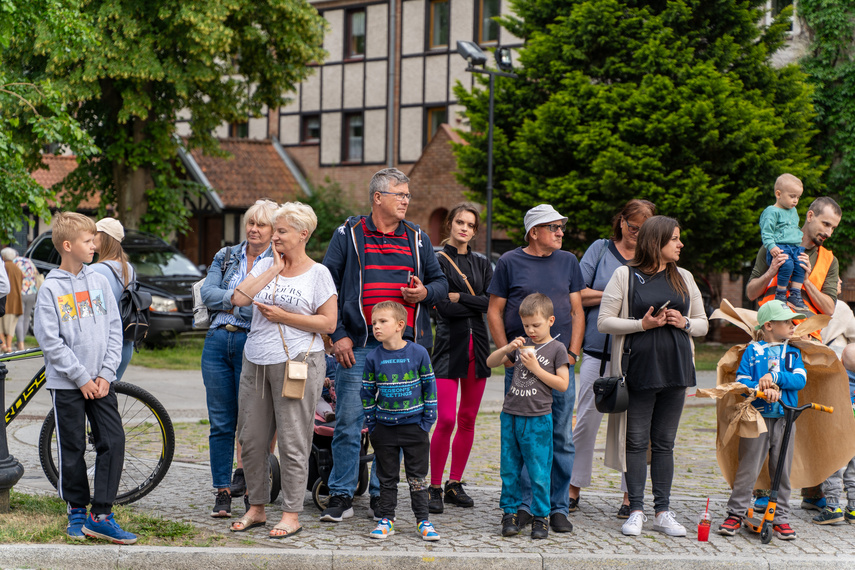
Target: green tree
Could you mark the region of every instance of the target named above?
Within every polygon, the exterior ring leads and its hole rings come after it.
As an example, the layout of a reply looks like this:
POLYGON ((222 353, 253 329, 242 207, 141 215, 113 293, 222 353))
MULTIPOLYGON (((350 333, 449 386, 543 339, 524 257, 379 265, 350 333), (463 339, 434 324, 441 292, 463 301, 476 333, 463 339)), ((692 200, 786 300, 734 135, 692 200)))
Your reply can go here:
POLYGON ((79 168, 66 180, 70 208, 89 196, 99 197, 102 205, 116 204, 118 217, 130 228, 142 228, 162 235, 172 229, 186 227, 187 210, 183 197, 192 188, 180 182, 181 167, 176 158, 177 144, 175 121, 180 113, 189 117, 192 134, 185 144, 212 153, 220 152, 212 131, 224 122, 245 122, 249 117, 260 116, 264 105, 276 107, 283 103, 283 93, 291 91, 312 72, 309 63, 322 60, 323 18, 304 0, 87 0, 65 0, 75 6, 81 17, 93 23, 93 42, 72 50, 65 49, 54 30, 33 19, 23 34, 13 37, 4 56, 4 63, 39 75, 52 83, 68 102, 68 107, 104 153, 96 158, 83 157, 79 168))
POLYGON ((843 209, 843 220, 830 242, 837 257, 847 266, 855 256, 855 134, 851 127, 855 122, 855 53, 852 40, 855 29, 855 6, 847 2, 830 2, 826 0, 799 0, 798 13, 811 31, 811 46, 801 65, 815 88, 813 100, 817 113, 816 124, 820 132, 814 142, 814 149, 831 164, 822 178, 831 196, 837 199, 843 209))
MULTIPOLYGON (((25 208, 31 213, 47 220, 50 214, 48 204, 54 193, 46 192, 35 181, 29 173, 40 166, 40 148, 51 143, 64 143, 71 150, 81 156, 90 156, 97 151, 92 140, 64 109, 64 99, 50 81, 21 69, 14 69, 4 65, 4 60, 0 56, 0 242, 10 242, 13 233, 22 228, 25 208)), ((93 41, 88 21, 58 1, 33 0, 26 2, 0 1, 0 53, 9 46, 13 39, 37 22, 39 26, 53 29, 58 44, 69 50, 77 50, 93 41)))
MULTIPOLYGON (((520 242, 523 212, 538 203, 549 202, 570 219, 564 246, 579 253, 594 239, 608 235, 612 216, 631 197, 654 200, 660 213, 678 218, 683 226, 683 264, 710 272, 737 268, 753 258, 761 242, 757 223, 761 209, 774 201, 772 189, 776 176, 788 171, 803 179, 809 196, 818 192, 822 166, 810 149, 814 114, 804 74, 795 66, 773 69, 769 58, 783 44, 791 10, 786 10, 766 29, 757 28, 765 2, 759 0, 711 2, 700 0, 623 1, 615 0, 514 0, 514 9, 521 18, 506 17, 501 24, 526 40, 519 53, 520 79, 499 79, 496 84, 495 157, 495 220, 520 242)), ((462 135, 469 144, 456 146, 461 181, 483 198, 486 182, 487 92, 481 89, 470 93, 458 85, 455 93, 466 108, 472 131, 462 135)))
POLYGON ((307 244, 307 251, 310 257, 320 262, 323 258, 332 236, 336 229, 350 216, 356 213, 343 196, 340 185, 336 182, 332 182, 327 178, 324 185, 320 185, 313 188, 311 195, 300 200, 312 207, 318 219, 318 225, 307 244))

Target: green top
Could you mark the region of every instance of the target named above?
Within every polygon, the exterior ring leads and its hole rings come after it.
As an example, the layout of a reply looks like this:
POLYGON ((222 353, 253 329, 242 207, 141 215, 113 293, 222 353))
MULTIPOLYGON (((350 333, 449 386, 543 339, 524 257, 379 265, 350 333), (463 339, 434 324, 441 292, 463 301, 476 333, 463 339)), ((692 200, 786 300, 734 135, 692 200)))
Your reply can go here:
POLYGON ((799 224, 798 212, 795 208, 785 209, 773 205, 766 208, 761 215, 759 222, 763 245, 769 252, 779 244, 794 245, 800 245, 803 237, 799 224))

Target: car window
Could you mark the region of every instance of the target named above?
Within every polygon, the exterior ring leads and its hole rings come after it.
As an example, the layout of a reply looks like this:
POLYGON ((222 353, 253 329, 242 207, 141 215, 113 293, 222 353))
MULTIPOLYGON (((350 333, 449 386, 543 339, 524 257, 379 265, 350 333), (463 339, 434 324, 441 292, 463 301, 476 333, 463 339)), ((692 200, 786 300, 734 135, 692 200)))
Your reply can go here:
POLYGON ((130 261, 138 275, 145 276, 203 276, 198 268, 186 257, 180 253, 166 250, 145 252, 133 251, 127 251, 130 261))
POLYGON ((58 259, 58 254, 53 245, 52 240, 48 238, 49 239, 42 239, 33 250, 30 257, 35 260, 47 263, 59 263, 58 259))

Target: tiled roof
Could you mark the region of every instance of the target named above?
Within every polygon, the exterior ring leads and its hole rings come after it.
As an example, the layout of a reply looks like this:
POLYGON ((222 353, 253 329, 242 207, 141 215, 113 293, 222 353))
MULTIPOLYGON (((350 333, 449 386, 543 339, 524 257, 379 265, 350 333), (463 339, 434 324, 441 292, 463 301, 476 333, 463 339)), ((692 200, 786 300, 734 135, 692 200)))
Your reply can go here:
MULTIPOLYGON (((78 164, 75 156, 69 155, 62 155, 44 154, 41 159, 47 168, 40 168, 32 173, 33 178, 43 187, 47 189, 53 188, 61 199, 62 192, 61 185, 63 180, 77 168, 78 164)), ((98 208, 100 197, 90 197, 80 203, 79 208, 83 210, 94 210, 98 208)))
POLYGON ((248 209, 257 199, 266 198, 281 203, 286 201, 304 198, 305 196, 294 176, 277 152, 271 141, 229 138, 220 140, 221 148, 232 155, 229 159, 202 155, 201 150, 195 149, 190 153, 219 195, 226 208, 248 209))

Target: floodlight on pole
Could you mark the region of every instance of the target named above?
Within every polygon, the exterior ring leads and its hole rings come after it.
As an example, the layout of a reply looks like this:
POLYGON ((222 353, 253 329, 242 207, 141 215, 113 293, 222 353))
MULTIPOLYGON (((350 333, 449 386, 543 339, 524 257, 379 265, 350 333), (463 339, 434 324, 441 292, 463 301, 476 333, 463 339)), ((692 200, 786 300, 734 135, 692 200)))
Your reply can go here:
POLYGON ((495 51, 495 57, 499 70, 486 69, 487 56, 481 48, 472 41, 457 41, 457 51, 469 64, 466 71, 489 75, 489 106, 488 129, 487 170, 487 179, 486 196, 487 200, 486 229, 486 252, 487 259, 492 261, 492 234, 493 212, 493 137, 494 115, 494 88, 496 76, 518 78, 516 74, 512 73, 511 48, 497 47, 495 51), (479 68, 474 66, 478 65, 485 67, 479 68))

